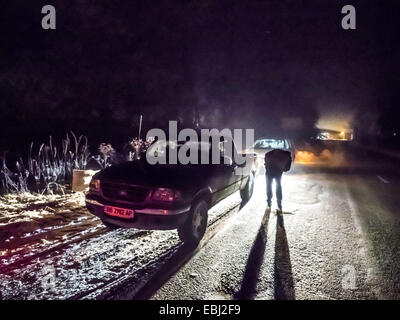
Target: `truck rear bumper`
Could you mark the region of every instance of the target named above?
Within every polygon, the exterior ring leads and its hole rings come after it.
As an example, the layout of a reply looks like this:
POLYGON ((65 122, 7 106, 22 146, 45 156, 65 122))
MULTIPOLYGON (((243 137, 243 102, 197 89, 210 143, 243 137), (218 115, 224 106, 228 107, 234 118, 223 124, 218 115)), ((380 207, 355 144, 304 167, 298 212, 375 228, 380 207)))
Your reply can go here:
POLYGON ((168 230, 177 228, 186 221, 190 208, 190 207, 177 210, 147 209, 134 210, 134 217, 131 219, 120 218, 108 215, 104 211, 104 204, 96 200, 86 199, 86 206, 89 211, 90 212, 100 218, 101 220, 114 225, 125 228, 135 228, 149 230, 168 230))

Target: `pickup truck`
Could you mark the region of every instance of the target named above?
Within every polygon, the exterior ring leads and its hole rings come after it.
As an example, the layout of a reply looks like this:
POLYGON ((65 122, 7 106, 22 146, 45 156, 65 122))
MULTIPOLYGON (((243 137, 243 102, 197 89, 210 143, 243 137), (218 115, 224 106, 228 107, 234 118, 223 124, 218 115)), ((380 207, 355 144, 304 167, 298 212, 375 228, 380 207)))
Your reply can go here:
MULTIPOLYGON (((197 245, 202 238, 206 230, 208 217, 208 209, 235 192, 240 191, 241 198, 246 203, 253 194, 255 168, 240 171, 236 170, 240 166, 232 159, 223 154, 223 150, 219 150, 221 162, 217 164, 151 164, 144 158, 112 166, 104 169, 94 175, 89 185, 89 191, 86 195, 86 206, 89 211, 100 218, 106 226, 111 228, 118 227, 165 230, 170 229, 178 229, 179 238, 184 242, 197 245)), ((148 152, 156 152, 160 140, 149 147, 148 152)), ((233 152, 237 152, 232 140, 233 152)))

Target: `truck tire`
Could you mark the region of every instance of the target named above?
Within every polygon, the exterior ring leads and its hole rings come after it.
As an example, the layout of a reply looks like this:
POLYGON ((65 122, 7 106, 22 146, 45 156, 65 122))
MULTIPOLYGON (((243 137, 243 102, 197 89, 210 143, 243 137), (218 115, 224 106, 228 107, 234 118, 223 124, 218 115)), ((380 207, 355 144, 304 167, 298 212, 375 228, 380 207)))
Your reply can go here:
POLYGON ((180 239, 186 244, 197 246, 200 241, 203 237, 205 233, 207 227, 208 215, 208 206, 206 201, 202 199, 193 201, 189 215, 187 219, 178 229, 178 234, 180 239))
POLYGON ((251 173, 249 174, 249 178, 247 182, 245 187, 241 190, 240 191, 241 198, 243 202, 248 202, 250 199, 253 193, 254 187, 254 175, 255 174, 251 173))

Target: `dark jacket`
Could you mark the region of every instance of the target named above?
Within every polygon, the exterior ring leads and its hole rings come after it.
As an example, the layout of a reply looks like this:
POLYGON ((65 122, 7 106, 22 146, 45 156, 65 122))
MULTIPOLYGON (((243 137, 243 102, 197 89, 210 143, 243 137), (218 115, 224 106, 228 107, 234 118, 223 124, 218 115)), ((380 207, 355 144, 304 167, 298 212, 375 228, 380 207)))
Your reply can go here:
POLYGON ((292 160, 290 152, 279 149, 275 149, 265 154, 265 163, 266 173, 272 175, 281 175, 282 173, 290 170, 292 160))

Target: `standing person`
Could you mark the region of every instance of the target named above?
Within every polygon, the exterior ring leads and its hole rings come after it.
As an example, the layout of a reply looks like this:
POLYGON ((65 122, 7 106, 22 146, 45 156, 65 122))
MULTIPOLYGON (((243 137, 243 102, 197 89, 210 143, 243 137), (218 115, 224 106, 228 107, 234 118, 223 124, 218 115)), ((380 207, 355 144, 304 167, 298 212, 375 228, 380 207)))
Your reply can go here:
POLYGON ((281 213, 282 211, 282 191, 281 180, 283 172, 289 171, 290 169, 292 160, 290 152, 279 149, 275 149, 265 154, 266 183, 267 199, 268 206, 271 207, 272 193, 272 183, 275 179, 276 187, 276 193, 278 208, 281 213))

